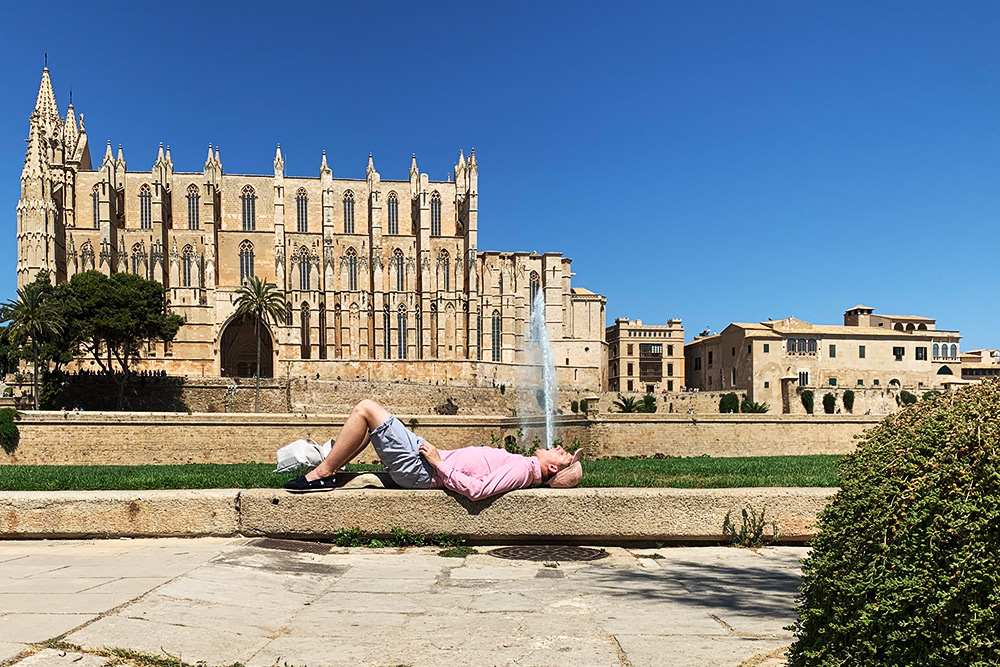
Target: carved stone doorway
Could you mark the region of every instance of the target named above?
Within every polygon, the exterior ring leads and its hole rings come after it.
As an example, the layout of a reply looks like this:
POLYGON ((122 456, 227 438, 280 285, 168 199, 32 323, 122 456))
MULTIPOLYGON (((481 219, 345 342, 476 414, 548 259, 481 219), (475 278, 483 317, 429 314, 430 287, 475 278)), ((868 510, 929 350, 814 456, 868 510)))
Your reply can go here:
MULTIPOLYGON (((253 378, 256 372, 256 333, 253 319, 233 319, 226 325, 220 338, 221 375, 225 377, 234 377, 253 378)), ((261 329, 260 377, 273 377, 273 346, 272 337, 268 327, 262 324, 261 329)))

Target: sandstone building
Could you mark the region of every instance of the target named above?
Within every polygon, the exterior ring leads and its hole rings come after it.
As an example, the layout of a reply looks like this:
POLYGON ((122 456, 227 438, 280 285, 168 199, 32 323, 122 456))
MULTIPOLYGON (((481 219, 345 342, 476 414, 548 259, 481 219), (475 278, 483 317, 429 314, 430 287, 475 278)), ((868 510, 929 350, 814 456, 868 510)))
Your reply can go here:
POLYGON ((286 177, 280 145, 275 152, 272 175, 224 174, 219 148, 209 148, 202 172, 175 172, 169 147, 160 146, 149 171, 128 170, 121 145, 115 153, 109 140, 101 163, 93 165, 83 118, 70 104, 66 117, 60 115, 46 67, 32 115, 17 214, 18 286, 24 286, 44 268, 60 283, 83 271, 130 272, 161 282, 166 288, 169 309, 187 319, 173 344, 151 344, 140 367, 176 375, 252 377, 256 370, 253 325, 233 319, 235 293, 250 275, 274 282, 286 297, 286 317, 266 330, 260 376, 280 375, 484 385, 514 381, 520 363, 534 295, 540 290, 546 295, 544 316, 562 385, 598 391, 606 386, 605 297, 571 285, 571 261, 560 253, 482 252, 477 248, 479 167, 474 150, 454 164, 454 178, 433 182, 412 157, 408 180, 382 180, 370 155, 363 179, 336 178, 324 151, 314 178, 286 177))
POLYGON ((606 339, 608 346, 608 391, 653 393, 679 391, 684 385, 684 331, 681 319, 670 319, 666 325, 655 325, 643 324, 642 320, 630 320, 626 318, 616 318, 614 325, 606 328, 606 339))
POLYGON ((688 386, 704 390, 745 392, 750 400, 768 403, 773 410, 792 411, 797 388, 807 388, 819 391, 906 389, 916 393, 942 388, 961 375, 958 332, 938 330, 934 319, 912 316, 875 315, 871 308, 859 305, 845 312, 843 325, 816 325, 793 318, 755 323, 732 323, 718 334, 696 338, 685 347, 685 376, 688 386))
POLYGON ((1000 350, 992 349, 979 349, 965 352, 961 354, 961 378, 966 381, 979 382, 1000 377, 1000 350))

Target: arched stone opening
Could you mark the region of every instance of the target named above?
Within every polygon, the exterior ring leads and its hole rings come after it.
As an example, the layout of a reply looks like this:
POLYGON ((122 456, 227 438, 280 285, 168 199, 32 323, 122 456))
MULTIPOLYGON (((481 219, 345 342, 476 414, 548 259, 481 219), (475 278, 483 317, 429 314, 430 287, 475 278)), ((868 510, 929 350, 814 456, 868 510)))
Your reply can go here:
MULTIPOLYGON (((235 318, 227 323, 220 338, 221 375, 225 377, 238 377, 251 378, 255 376, 257 359, 255 323, 252 318, 239 319, 235 318)), ((260 360, 260 377, 273 377, 273 339, 268 327, 262 323, 260 331, 261 335, 260 360)))
POLYGON ((941 366, 937 372, 938 375, 953 375, 953 372, 951 368, 947 366, 941 366))

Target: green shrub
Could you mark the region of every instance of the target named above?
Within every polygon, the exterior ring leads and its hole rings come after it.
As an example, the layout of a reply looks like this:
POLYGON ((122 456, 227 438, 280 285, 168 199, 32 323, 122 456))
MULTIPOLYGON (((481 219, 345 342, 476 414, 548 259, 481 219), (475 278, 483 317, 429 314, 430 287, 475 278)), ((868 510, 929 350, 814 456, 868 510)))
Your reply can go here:
POLYGON ((819 517, 820 531, 804 564, 795 632, 797 639, 789 653, 791 667, 870 665, 889 667, 972 665, 979 667, 1000 664, 1000 431, 1000 382, 992 381, 916 405, 890 416, 865 434, 855 453, 841 459, 841 489, 819 517))
POLYGON ((759 513, 751 505, 747 505, 741 512, 741 521, 740 526, 736 525, 731 516, 731 511, 725 516, 723 527, 723 533, 733 545, 751 548, 759 548, 769 542, 774 542, 780 539, 780 530, 776 521, 767 521, 765 517, 765 509, 761 509, 759 513), (772 534, 768 536, 765 531, 769 526, 772 534))
POLYGON ((0 447, 8 454, 12 454, 17 448, 19 441, 19 430, 16 421, 20 421, 22 417, 21 413, 12 408, 2 408, 0 411, 0 447))
POLYGON ((849 389, 843 392, 842 401, 844 408, 847 412, 853 412, 855 397, 855 392, 849 389))
POLYGON ((640 401, 639 412, 646 413, 654 413, 657 411, 656 398, 653 394, 645 394, 640 401))
POLYGON ((577 400, 573 400, 572 402, 571 400, 571 410, 574 414, 579 412, 579 403, 577 400))
POLYGON ((803 406, 808 414, 814 414, 814 390, 803 390, 800 394, 800 398, 803 406))
POLYGON ((501 395, 504 395, 505 394, 506 386, 505 384, 501 384, 500 387, 500 391, 501 395))
POLYGON ((640 411, 640 403, 633 397, 624 397, 619 393, 618 400, 613 401, 613 405, 618 408, 623 413, 634 413, 640 411))
POLYGON ((741 413, 767 413, 769 410, 769 405, 766 403, 760 403, 748 400, 745 397, 740 406, 741 413))
POLYGON ((932 400, 942 394, 935 390, 930 390, 925 392, 922 396, 922 400, 932 400))
POLYGON ((902 390, 897 397, 897 403, 905 407, 906 406, 911 405, 917 402, 918 400, 917 396, 910 392, 906 390, 902 390))
POLYGON ((828 392, 824 394, 822 401, 823 403, 824 412, 827 414, 834 414, 836 409, 836 404, 837 400, 835 394, 828 392))
POLYGON ((738 395, 735 393, 727 393, 720 398, 719 407, 719 413, 739 413, 740 401, 738 395))

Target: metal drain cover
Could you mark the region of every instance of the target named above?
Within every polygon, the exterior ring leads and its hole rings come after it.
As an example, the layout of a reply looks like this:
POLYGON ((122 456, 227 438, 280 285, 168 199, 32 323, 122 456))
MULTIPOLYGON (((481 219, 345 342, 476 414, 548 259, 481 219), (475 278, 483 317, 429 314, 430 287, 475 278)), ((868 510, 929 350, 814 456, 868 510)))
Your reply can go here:
POLYGON ((333 545, 314 542, 265 538, 252 541, 248 546, 260 548, 288 551, 301 553, 326 554, 331 551, 333 545))
POLYGON ((602 559, 609 555, 607 550, 582 547, 561 545, 522 545, 494 549, 488 553, 495 557, 513 560, 544 561, 590 561, 602 559))

